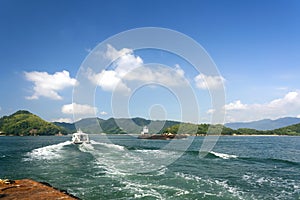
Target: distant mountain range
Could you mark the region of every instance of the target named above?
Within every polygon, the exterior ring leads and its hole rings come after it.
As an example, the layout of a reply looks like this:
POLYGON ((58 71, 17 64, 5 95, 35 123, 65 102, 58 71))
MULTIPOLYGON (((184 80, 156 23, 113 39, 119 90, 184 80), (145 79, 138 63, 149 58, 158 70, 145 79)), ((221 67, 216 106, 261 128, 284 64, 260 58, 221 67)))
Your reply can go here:
POLYGON ((247 122, 242 122, 226 123, 225 126, 233 129, 246 128, 260 130, 272 130, 277 129, 288 126, 300 123, 300 118, 290 117, 284 117, 286 118, 281 118, 274 120, 269 119, 265 119, 257 121, 247 122))
POLYGON ((80 128, 83 132, 90 133, 97 133, 120 134, 138 134, 142 132, 143 126, 148 126, 150 135, 151 134, 159 133, 167 128, 180 123, 181 122, 166 120, 168 121, 156 120, 149 120, 141 118, 135 117, 137 118, 110 118, 106 120, 98 118, 90 118, 82 119, 74 123, 68 123, 54 122, 55 125, 62 127, 69 132, 74 132, 80 128))
POLYGON ((200 135, 206 135, 209 129, 212 134, 219 134, 219 131, 222 130, 222 135, 300 135, 300 118, 283 118, 275 120, 262 120, 253 122, 241 123, 231 123, 224 125, 194 124, 175 121, 149 120, 141 118, 111 118, 106 120, 98 118, 88 118, 80 120, 74 123, 62 123, 58 122, 50 123, 33 114, 28 111, 21 110, 9 116, 4 116, 0 118, 0 135, 22 136, 35 135, 53 135, 70 134, 75 132, 79 129, 87 133, 98 134, 102 133, 111 134, 140 134, 144 126, 148 126, 150 134, 164 133, 200 135))

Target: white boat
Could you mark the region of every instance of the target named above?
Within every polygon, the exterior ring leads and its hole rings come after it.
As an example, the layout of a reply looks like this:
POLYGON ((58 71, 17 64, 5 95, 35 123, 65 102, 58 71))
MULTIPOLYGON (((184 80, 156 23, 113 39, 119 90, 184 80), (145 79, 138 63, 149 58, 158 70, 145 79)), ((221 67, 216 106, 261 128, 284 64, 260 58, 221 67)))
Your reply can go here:
POLYGON ((90 142, 88 134, 84 133, 79 129, 79 131, 75 133, 73 133, 72 138, 72 142, 75 144, 90 143, 90 142))
POLYGON ((142 131, 141 132, 142 135, 150 133, 149 132, 149 130, 147 126, 144 126, 142 131))

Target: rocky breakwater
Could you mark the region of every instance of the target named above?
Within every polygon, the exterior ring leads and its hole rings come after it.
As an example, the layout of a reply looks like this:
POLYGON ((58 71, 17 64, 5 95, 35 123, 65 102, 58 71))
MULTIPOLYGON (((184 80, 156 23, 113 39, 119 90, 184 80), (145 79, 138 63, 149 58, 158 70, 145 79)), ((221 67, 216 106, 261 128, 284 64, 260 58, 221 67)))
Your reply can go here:
POLYGON ((43 200, 58 199, 71 200, 80 199, 70 194, 65 191, 59 190, 51 186, 50 184, 41 182, 37 182, 29 179, 15 180, 16 181, 5 179, 6 180, 0 179, 0 198, 1 200, 18 199, 43 200))

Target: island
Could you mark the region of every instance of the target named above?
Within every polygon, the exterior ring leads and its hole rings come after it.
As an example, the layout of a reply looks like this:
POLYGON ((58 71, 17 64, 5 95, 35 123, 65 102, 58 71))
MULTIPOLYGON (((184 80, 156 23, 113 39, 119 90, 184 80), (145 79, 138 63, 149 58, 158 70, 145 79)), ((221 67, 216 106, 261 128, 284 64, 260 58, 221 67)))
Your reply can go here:
POLYGON ((13 136, 29 136, 50 135, 64 135, 68 134, 68 131, 64 128, 56 125, 50 122, 48 122, 33 114, 28 111, 24 110, 19 110, 11 115, 0 118, 0 135, 13 136))

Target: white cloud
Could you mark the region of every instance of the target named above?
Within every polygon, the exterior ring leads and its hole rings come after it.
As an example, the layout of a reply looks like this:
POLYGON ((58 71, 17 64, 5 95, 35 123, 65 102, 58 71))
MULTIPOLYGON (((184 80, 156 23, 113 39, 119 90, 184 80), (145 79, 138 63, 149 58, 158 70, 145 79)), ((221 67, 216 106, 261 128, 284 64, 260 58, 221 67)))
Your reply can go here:
POLYGON ((247 105, 246 104, 242 104, 240 100, 237 100, 237 101, 230 103, 226 105, 225 106, 225 110, 229 111, 230 110, 242 110, 247 109, 247 105))
POLYGON ((124 48, 118 51, 113 47, 111 45, 107 45, 107 49, 104 54, 104 58, 108 59, 115 62, 113 64, 114 70, 103 70, 99 73, 95 73, 88 67, 87 72, 88 79, 96 85, 100 86, 104 91, 115 91, 113 90, 121 91, 126 93, 130 92, 130 87, 129 89, 123 80, 124 76, 131 71, 143 65, 143 60, 139 56, 135 56, 131 49, 124 48))
POLYGON ((61 72, 57 72, 53 74, 49 74, 46 72, 40 72, 36 71, 30 72, 24 72, 25 78, 29 81, 33 82, 34 84, 33 90, 34 92, 35 93, 31 96, 25 98, 29 99, 39 99, 39 97, 45 97, 56 100, 61 100, 62 98, 58 93, 58 91, 60 91, 68 87, 75 86, 77 82, 76 79, 70 77, 69 72, 65 70, 61 72))
POLYGON ((288 92, 284 97, 282 97, 263 104, 244 104, 239 100, 225 105, 226 115, 226 122, 237 121, 248 121, 264 119, 268 118, 269 119, 274 119, 282 117, 291 116, 298 116, 300 107, 300 92, 298 91, 288 92))
POLYGON ((125 77, 123 78, 126 80, 132 81, 151 82, 155 83, 162 84, 169 87, 172 86, 182 86, 187 84, 187 83, 184 77, 184 73, 182 69, 178 66, 174 69, 167 67, 159 66, 145 67, 143 66, 133 71, 125 77))
POLYGON ((88 79, 96 85, 100 86, 104 91, 112 91, 116 90, 121 91, 126 93, 130 91, 130 90, 122 80, 121 78, 115 71, 111 70, 104 70, 98 74, 93 72, 92 69, 88 68, 87 71, 87 73, 88 79))
POLYGON ((107 115, 108 113, 104 111, 102 111, 101 110, 100 115, 107 115))
POLYGON ((209 114, 213 114, 216 110, 214 109, 210 109, 205 113, 209 114))
POLYGON ((108 44, 107 46, 107 50, 104 55, 105 58, 110 60, 112 61, 122 56, 127 55, 131 55, 133 54, 133 50, 126 48, 124 48, 120 50, 119 51, 115 49, 112 45, 108 44))
POLYGON ((62 122, 69 123, 73 123, 73 120, 70 118, 60 118, 51 120, 53 122, 62 122))
POLYGON ((66 114, 70 114, 87 115, 95 115, 96 112, 97 114, 97 108, 89 105, 83 104, 71 103, 73 104, 69 104, 63 105, 61 109, 62 113, 66 114))
POLYGON ((103 54, 106 59, 110 59, 112 61, 116 59, 113 63, 113 69, 107 70, 103 70, 99 73, 95 73, 91 68, 88 68, 86 73, 89 80, 96 85, 100 87, 105 91, 120 91, 128 94, 131 90, 129 86, 128 87, 128 82, 132 81, 151 82, 163 84, 170 86, 179 86, 186 83, 184 77, 184 72, 177 63, 174 69, 170 68, 158 66, 156 67, 153 66, 149 67, 144 66, 143 60, 138 56, 134 55, 133 50, 124 48, 118 51, 109 44, 105 53, 103 54))
POLYGON ((184 69, 183 71, 179 64, 175 64, 175 70, 178 75, 182 77, 184 77, 185 71, 184 73, 184 69))
POLYGON ((223 87, 225 80, 222 76, 210 76, 203 74, 198 74, 194 79, 195 82, 197 87, 204 90, 207 89, 219 89, 223 87))

